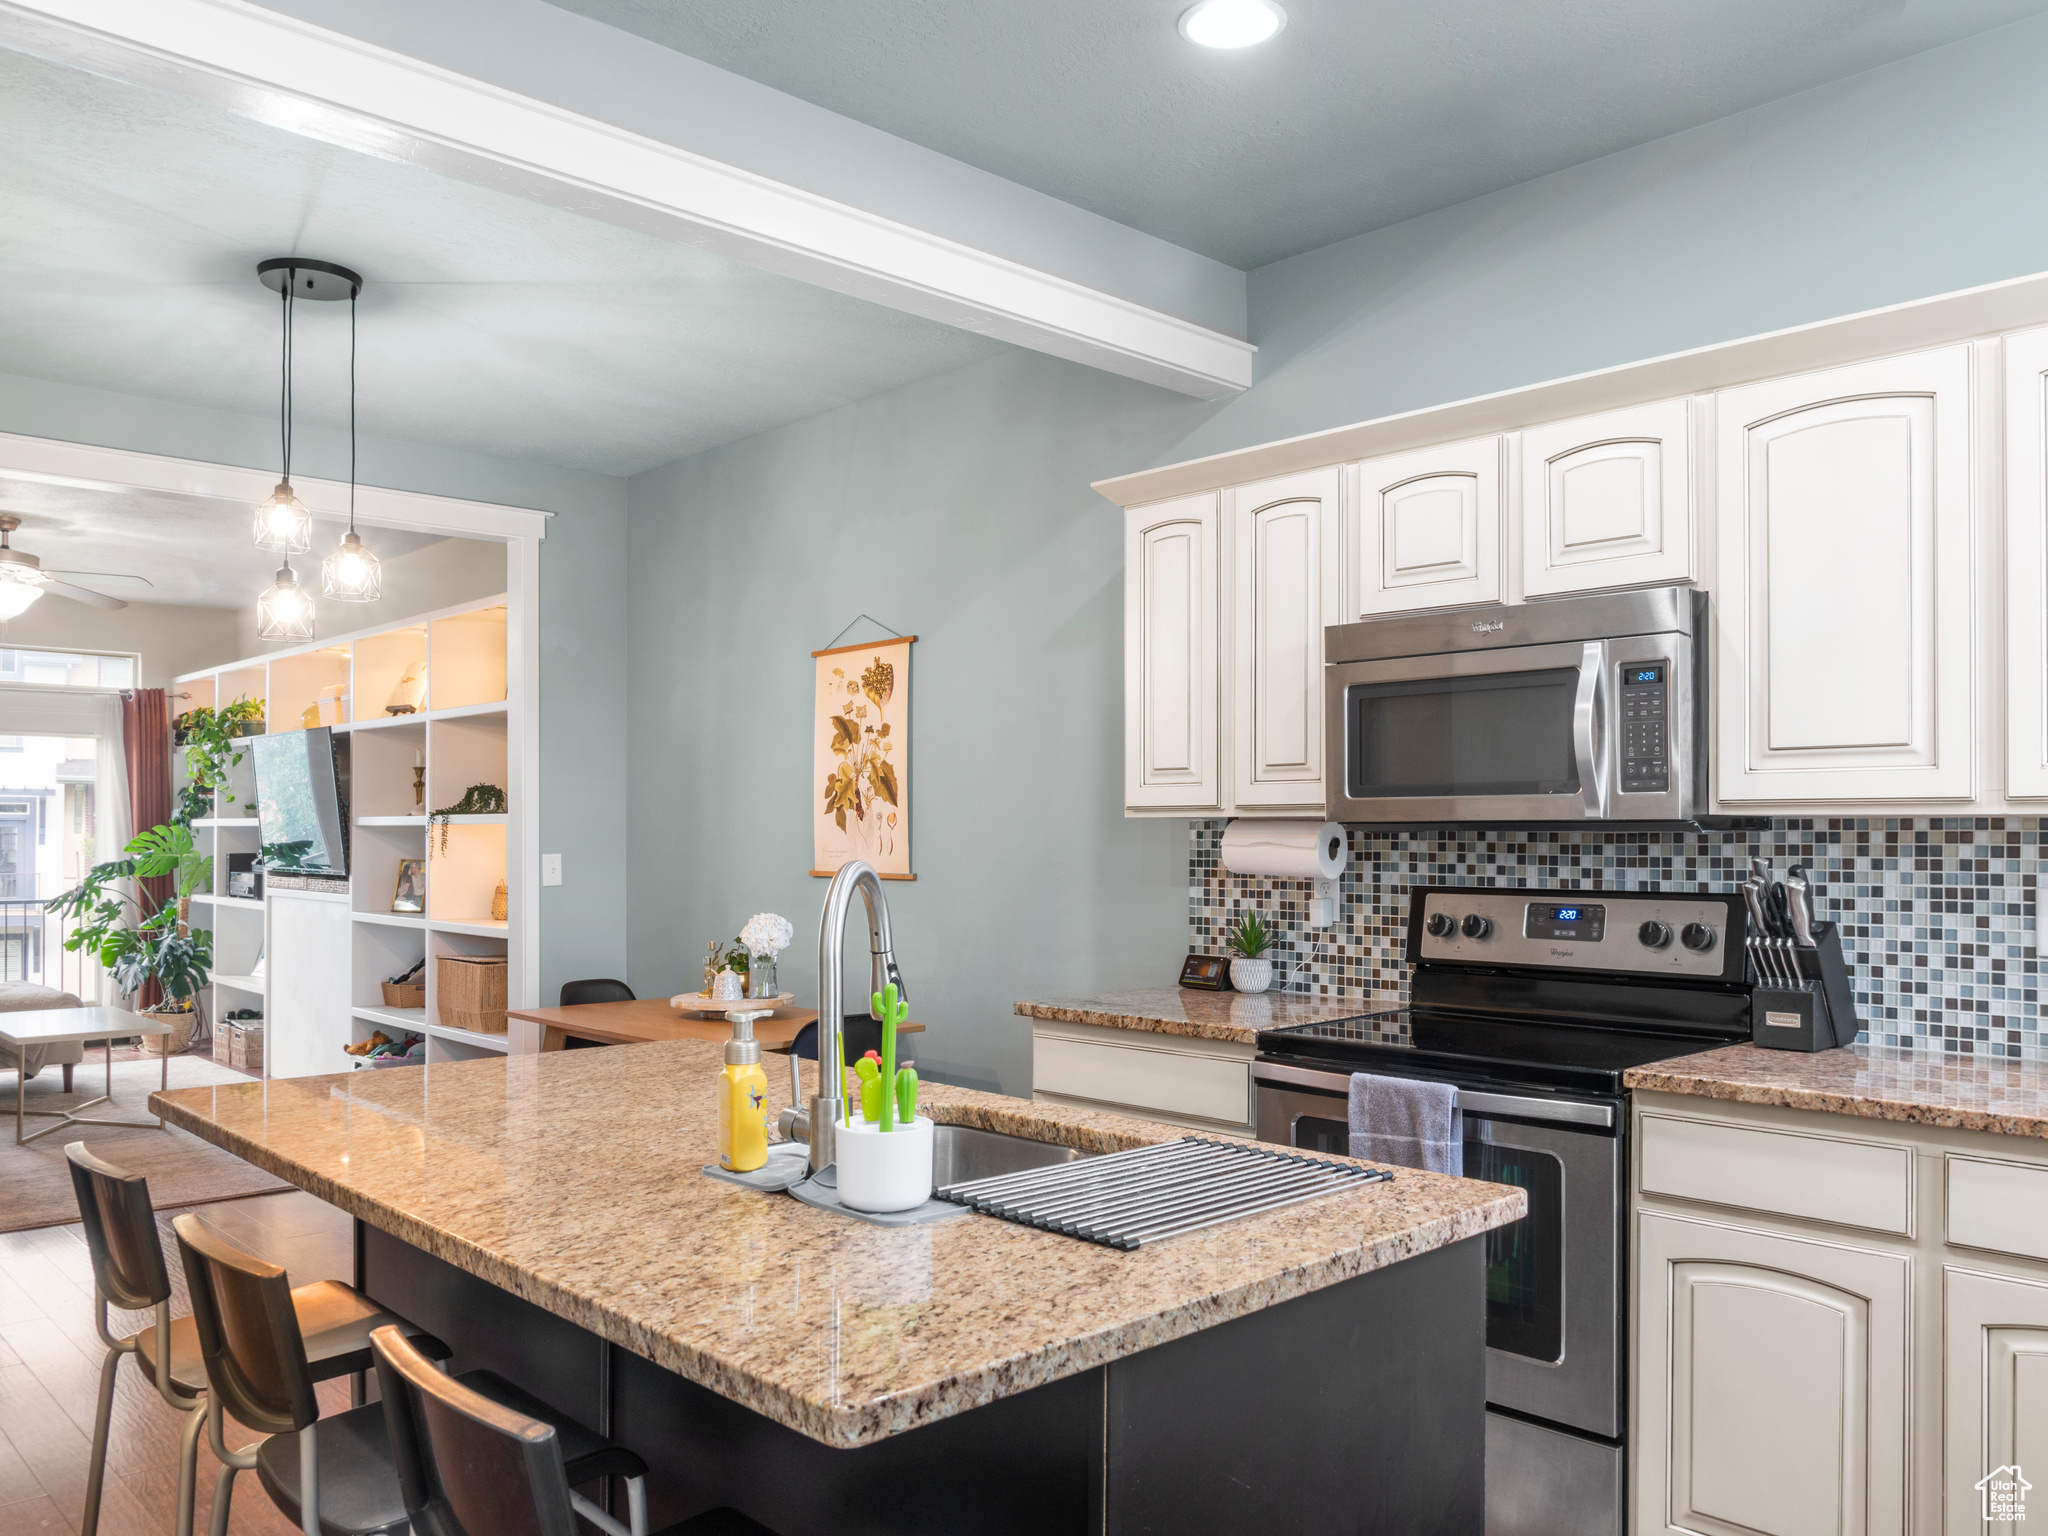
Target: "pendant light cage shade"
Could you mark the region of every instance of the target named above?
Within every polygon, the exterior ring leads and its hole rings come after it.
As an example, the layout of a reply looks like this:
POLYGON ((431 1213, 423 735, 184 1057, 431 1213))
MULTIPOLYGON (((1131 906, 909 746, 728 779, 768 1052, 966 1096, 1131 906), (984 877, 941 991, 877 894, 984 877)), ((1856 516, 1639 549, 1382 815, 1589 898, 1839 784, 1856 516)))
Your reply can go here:
POLYGON ((332 599, 354 602, 373 602, 381 599, 381 567, 377 557, 363 545, 359 536, 352 529, 343 538, 339 546, 324 558, 323 565, 323 594, 332 599))
POLYGON ((310 512, 297 497, 288 480, 283 480, 254 511, 254 542, 258 548, 281 553, 303 552, 310 549, 312 534, 310 512))
POLYGON ((258 634, 263 640, 286 641, 307 641, 314 637, 313 601, 287 564, 278 571, 274 584, 263 592, 258 600, 258 634))

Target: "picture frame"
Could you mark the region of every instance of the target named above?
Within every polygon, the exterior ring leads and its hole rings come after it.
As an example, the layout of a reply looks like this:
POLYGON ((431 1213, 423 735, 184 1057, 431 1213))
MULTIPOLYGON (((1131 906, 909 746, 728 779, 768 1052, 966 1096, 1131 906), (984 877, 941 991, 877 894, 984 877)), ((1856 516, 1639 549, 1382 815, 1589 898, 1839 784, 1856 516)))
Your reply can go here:
POLYGON ((814 650, 813 857, 812 876, 830 878, 851 859, 867 862, 883 880, 914 880, 910 850, 910 657, 917 635, 906 635, 869 643, 814 650))
POLYGON ((390 910, 394 913, 423 913, 425 908, 426 880, 426 859, 399 859, 396 880, 390 910))

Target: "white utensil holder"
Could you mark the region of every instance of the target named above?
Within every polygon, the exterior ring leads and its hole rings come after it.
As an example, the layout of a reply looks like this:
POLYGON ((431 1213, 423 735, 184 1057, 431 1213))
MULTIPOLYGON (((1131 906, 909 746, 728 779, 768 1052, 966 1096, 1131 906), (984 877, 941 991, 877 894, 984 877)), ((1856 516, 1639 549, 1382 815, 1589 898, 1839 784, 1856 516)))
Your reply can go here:
POLYGON ((836 1138, 837 1189, 840 1201, 849 1208, 874 1213, 908 1210, 929 1200, 933 1186, 934 1122, 920 1115, 911 1123, 887 1132, 859 1117, 838 1127, 836 1138))

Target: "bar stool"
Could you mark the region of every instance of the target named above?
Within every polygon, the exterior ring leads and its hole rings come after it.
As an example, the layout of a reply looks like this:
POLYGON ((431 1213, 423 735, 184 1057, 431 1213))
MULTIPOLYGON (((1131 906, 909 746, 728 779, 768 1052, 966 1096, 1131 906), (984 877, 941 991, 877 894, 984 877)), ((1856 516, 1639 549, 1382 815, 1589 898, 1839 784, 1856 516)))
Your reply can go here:
MULTIPOLYGON (((599 1003, 636 1000, 636 995, 626 983, 615 979, 604 978, 571 981, 563 984, 559 994, 559 1005, 565 1007, 599 1003)), ((569 1034, 562 1044, 568 1050, 602 1047, 608 1043, 569 1034)))
MULTIPOLYGON (((416 1536, 461 1536, 470 1532, 497 1536, 577 1536, 578 1514, 616 1536, 626 1536, 619 1524, 570 1488, 576 1473, 570 1437, 540 1414, 527 1412, 470 1388, 468 1377, 452 1380, 438 1371, 393 1327, 374 1331, 372 1345, 393 1458, 416 1536)), ((775 1536, 769 1530, 734 1509, 720 1507, 664 1529, 658 1536, 775 1536)), ((634 1497, 635 1531, 644 1533, 644 1493, 634 1497)))
MULTIPOLYGON (((95 1536, 101 1503, 117 1369, 122 1356, 129 1354, 169 1406, 186 1416, 181 1432, 176 1530, 179 1536, 192 1533, 198 1437, 205 1418, 207 1379, 194 1318, 170 1318, 171 1286, 146 1181, 94 1156, 81 1141, 65 1148, 95 1277, 95 1327, 107 1351, 101 1373, 81 1536, 95 1536), (155 1322, 125 1339, 112 1337, 107 1326, 108 1305, 131 1311, 155 1311, 155 1322)), ((415 1337, 418 1348, 435 1358, 446 1358, 448 1347, 339 1282, 324 1281, 289 1292, 290 1305, 305 1342, 312 1379, 327 1380, 371 1369, 368 1335, 375 1326, 396 1325, 415 1337)))

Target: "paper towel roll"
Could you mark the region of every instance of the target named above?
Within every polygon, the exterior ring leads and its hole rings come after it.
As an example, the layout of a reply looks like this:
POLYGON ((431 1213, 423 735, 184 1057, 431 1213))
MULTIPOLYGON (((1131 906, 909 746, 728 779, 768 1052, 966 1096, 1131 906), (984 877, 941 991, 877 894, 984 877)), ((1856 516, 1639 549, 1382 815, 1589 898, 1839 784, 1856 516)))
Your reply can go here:
POLYGON ((1221 859, 1224 869, 1236 874, 1285 878, 1334 880, 1341 876, 1348 857, 1347 833, 1340 823, 1238 819, 1226 826, 1221 843, 1221 859))

